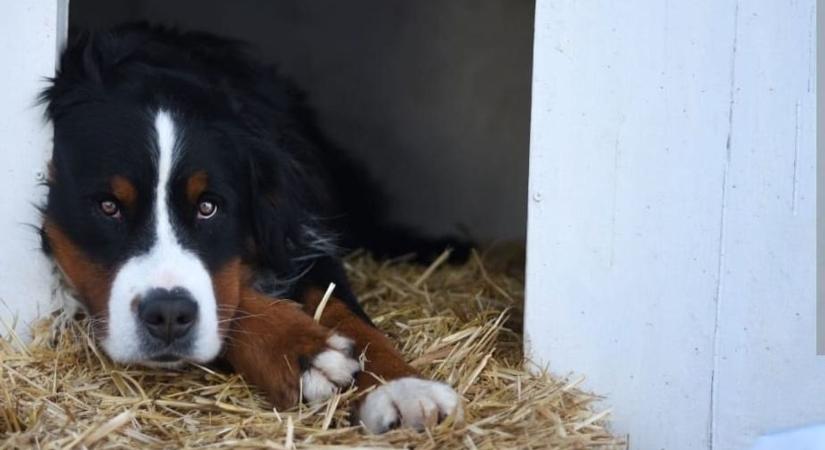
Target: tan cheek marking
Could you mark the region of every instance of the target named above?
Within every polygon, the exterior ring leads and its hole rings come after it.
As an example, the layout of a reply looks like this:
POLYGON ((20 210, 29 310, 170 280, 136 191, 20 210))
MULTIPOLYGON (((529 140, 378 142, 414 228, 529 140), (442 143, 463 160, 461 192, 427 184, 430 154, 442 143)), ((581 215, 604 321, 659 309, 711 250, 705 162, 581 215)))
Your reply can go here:
POLYGON ((110 182, 113 194, 120 202, 130 209, 134 207, 137 197, 137 190, 131 182, 124 177, 116 175, 112 178, 110 182))
POLYGON ((212 282, 217 304, 219 326, 219 330, 222 336, 227 332, 230 319, 234 316, 240 300, 241 282, 247 272, 242 266, 239 259, 234 259, 223 265, 219 270, 212 274, 212 282))
POLYGON ((54 259, 92 315, 96 317, 104 317, 108 309, 108 300, 113 280, 112 274, 100 266, 90 261, 88 257, 65 235, 59 227, 48 220, 44 225, 44 229, 48 238, 54 259))
POLYGON ((206 172, 202 171, 198 171, 192 175, 187 179, 186 188, 187 199, 188 199, 190 203, 194 205, 198 200, 207 187, 208 179, 206 172))

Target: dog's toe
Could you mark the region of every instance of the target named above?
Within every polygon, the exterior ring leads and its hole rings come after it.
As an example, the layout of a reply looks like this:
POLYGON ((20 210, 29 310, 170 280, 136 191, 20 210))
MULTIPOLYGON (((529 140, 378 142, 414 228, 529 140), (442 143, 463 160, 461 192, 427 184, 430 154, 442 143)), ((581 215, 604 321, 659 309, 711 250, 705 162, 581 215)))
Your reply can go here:
POLYGON ((438 382, 411 377, 394 380, 378 387, 366 397, 359 409, 359 419, 368 431, 378 434, 400 426, 420 430, 436 424, 449 415, 453 415, 459 421, 463 419, 463 413, 458 394, 448 385, 438 382))
POLYGON ((340 389, 350 386, 355 376, 361 369, 359 361, 353 357, 353 344, 351 340, 333 333, 326 342, 326 348, 315 356, 301 376, 302 390, 304 399, 311 403, 325 400, 333 395, 340 389))

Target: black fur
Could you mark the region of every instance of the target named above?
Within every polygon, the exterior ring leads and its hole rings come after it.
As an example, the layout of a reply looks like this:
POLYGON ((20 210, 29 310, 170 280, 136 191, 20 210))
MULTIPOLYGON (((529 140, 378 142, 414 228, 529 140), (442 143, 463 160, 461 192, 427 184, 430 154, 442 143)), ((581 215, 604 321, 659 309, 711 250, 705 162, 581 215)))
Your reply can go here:
MULTIPOLYGON (((186 246, 196 251, 211 270, 238 256, 256 269, 260 288, 296 298, 306 286, 326 286, 331 280, 339 286, 336 292, 352 309, 367 320, 349 286, 338 256, 343 249, 364 248, 383 258, 417 252, 420 261, 430 260, 448 246, 456 247, 454 260, 466 259, 469 243, 452 238, 428 239, 409 229, 395 225, 386 220, 386 200, 366 172, 322 134, 300 91, 272 67, 255 63, 242 43, 202 33, 188 33, 140 24, 123 26, 107 32, 76 34, 61 57, 60 71, 42 96, 55 129, 53 164, 55 178, 51 182, 45 214, 104 267, 115 267, 125 259, 151 246, 146 230, 152 206, 141 199, 122 221, 114 223, 101 215, 97 206, 107 193, 102 181, 117 173, 142 183, 138 190, 152 190, 155 176, 146 155, 147 138, 151 132, 151 111, 169 110, 182 125, 186 144, 179 168, 181 183, 187 175, 206 168, 210 175, 210 193, 224 215, 207 226, 193 222, 190 215, 179 214, 175 226, 185 228, 186 246)), ((185 198, 173 199, 181 211, 187 208, 185 198)))

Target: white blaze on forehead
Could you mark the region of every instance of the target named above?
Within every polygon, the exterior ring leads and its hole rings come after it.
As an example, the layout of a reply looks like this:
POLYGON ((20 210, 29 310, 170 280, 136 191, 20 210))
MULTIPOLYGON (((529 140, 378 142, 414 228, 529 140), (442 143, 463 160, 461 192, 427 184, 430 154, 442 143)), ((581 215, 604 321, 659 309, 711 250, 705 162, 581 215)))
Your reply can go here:
POLYGON ((176 133, 171 117, 167 112, 162 111, 156 116, 155 129, 157 136, 157 142, 158 158, 157 162, 158 180, 156 188, 155 208, 156 246, 164 249, 178 244, 174 235, 169 210, 169 198, 168 191, 170 176, 176 155, 176 133))
POLYGON ((205 362, 215 357, 220 349, 221 342, 218 330, 216 301, 210 275, 201 260, 192 252, 184 248, 176 235, 170 204, 170 184, 178 151, 178 138, 173 118, 167 111, 159 111, 155 118, 157 184, 154 195, 154 241, 149 251, 131 258, 119 270, 115 278, 109 300, 109 332, 103 341, 103 347, 114 360, 125 362, 139 362, 152 355, 146 355, 141 347, 141 327, 132 302, 154 288, 180 288, 189 292, 198 305, 198 316, 191 353, 188 358, 196 361, 205 362))

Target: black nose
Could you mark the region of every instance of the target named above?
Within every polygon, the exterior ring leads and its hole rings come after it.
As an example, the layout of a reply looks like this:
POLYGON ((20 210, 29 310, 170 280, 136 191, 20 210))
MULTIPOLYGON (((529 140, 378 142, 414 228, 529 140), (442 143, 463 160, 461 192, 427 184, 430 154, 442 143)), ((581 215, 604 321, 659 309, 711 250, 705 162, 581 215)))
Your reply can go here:
POLYGON ((144 296, 138 307, 138 316, 150 335, 162 340, 168 344, 175 340, 182 338, 188 334, 197 320, 198 310, 197 304, 187 291, 177 288, 172 290, 162 289, 154 289, 144 296))

